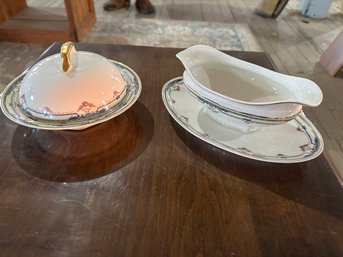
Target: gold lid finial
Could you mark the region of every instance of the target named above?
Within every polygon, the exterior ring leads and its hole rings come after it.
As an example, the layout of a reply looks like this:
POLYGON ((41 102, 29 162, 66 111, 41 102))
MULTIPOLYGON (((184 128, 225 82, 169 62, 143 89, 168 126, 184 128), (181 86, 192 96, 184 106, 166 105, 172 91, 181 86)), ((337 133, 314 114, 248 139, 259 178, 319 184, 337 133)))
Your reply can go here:
POLYGON ((62 63, 61 67, 63 72, 68 72, 71 68, 70 54, 73 48, 74 48, 74 44, 71 42, 65 42, 61 47, 60 53, 62 61, 62 63))

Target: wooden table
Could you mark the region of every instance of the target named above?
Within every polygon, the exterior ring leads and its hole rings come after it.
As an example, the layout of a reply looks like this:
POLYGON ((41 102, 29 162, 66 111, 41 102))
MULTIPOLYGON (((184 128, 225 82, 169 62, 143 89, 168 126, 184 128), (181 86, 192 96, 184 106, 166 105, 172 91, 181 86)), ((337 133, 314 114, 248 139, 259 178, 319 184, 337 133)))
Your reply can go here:
POLYGON ((79 41, 85 37, 87 33, 91 30, 96 21, 94 4, 92 0, 64 0, 64 8, 48 7, 31 7, 27 5, 26 0, 0 0, 0 41, 11 41, 29 43, 51 43, 55 41, 79 41))
MULTIPOLYGON (((175 56, 179 49, 105 45, 77 44, 77 49, 92 51, 127 64, 139 74, 143 84, 143 91, 137 103, 125 113, 107 122, 83 131, 75 132, 70 131, 60 132, 44 131, 18 126, 0 114, 0 251, 2 257, 18 256, 92 256, 197 256, 343 256, 343 191, 323 155, 307 163, 293 164, 275 164, 259 162, 234 155, 207 144, 188 133, 170 118, 161 100, 161 88, 166 81, 182 74, 183 67, 175 56)), ((272 65, 265 53, 243 52, 230 52, 234 56, 273 69, 272 65)), ((60 44, 55 44, 43 56, 49 55, 58 51, 60 44)))

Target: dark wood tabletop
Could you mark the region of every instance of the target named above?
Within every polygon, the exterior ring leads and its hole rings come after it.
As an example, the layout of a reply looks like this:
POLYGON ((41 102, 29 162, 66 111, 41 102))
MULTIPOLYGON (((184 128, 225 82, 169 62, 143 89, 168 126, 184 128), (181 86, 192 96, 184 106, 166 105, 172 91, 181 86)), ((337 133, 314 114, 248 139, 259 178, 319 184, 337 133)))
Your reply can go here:
MULTIPOLYGON (((184 68, 175 55, 181 49, 85 44, 76 44, 77 49, 95 52, 128 65, 136 71, 142 80, 143 89, 138 101, 128 111, 109 121, 82 131, 46 131, 19 126, 0 114, 0 256, 89 257, 106 256, 175 256, 179 257, 222 256, 311 256, 343 256, 343 191, 323 155, 309 162, 294 164, 275 164, 256 161, 234 155, 203 142, 180 127, 169 115, 162 102, 161 89, 165 82, 182 74, 184 68)), ((273 65, 265 53, 247 52, 228 52, 234 56, 273 69, 273 65)), ((59 51, 60 43, 55 43, 41 58, 59 51)))

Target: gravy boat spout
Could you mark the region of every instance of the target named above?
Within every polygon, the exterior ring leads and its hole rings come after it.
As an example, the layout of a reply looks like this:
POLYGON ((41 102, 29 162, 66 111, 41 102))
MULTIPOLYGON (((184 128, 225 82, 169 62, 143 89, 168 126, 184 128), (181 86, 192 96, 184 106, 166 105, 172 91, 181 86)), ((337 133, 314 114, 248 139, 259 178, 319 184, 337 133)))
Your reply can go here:
POLYGON ((196 45, 180 52, 176 55, 180 60, 184 66, 189 76, 185 80, 186 85, 195 84, 201 88, 209 96, 213 96, 228 104, 230 109, 236 109, 237 105, 243 106, 246 113, 274 118, 279 118, 286 113, 291 113, 294 108, 300 111, 302 106, 316 107, 321 103, 323 96, 321 90, 317 84, 310 80, 303 78, 281 74, 251 63, 235 58, 209 46, 201 45, 196 45), (279 114, 268 111, 268 108, 274 108, 276 105, 284 111, 279 114), (263 107, 264 110, 258 111, 258 107, 263 107))

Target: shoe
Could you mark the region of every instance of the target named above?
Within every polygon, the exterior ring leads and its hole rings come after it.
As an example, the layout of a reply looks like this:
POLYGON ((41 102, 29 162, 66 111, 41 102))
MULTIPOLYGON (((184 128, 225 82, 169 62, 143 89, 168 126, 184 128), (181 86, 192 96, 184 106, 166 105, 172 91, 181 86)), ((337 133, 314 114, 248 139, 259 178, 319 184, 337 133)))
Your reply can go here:
POLYGON ((104 2, 103 9, 106 11, 112 11, 120 9, 124 7, 128 7, 130 4, 130 0, 110 0, 105 3, 104 2))
POLYGON ((155 14, 156 12, 155 7, 148 1, 144 1, 141 3, 140 3, 141 1, 137 0, 136 1, 135 6, 136 4, 137 11, 143 14, 155 14))

